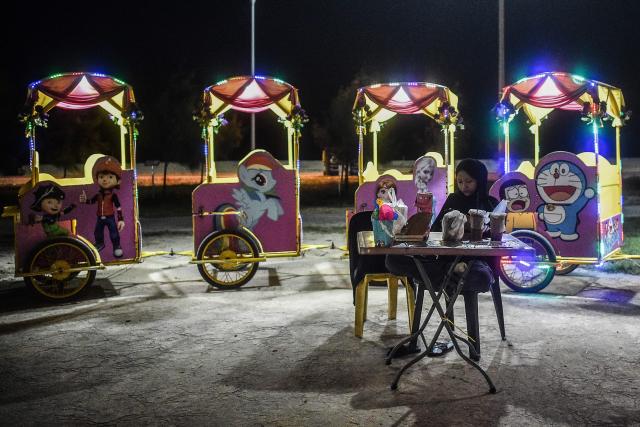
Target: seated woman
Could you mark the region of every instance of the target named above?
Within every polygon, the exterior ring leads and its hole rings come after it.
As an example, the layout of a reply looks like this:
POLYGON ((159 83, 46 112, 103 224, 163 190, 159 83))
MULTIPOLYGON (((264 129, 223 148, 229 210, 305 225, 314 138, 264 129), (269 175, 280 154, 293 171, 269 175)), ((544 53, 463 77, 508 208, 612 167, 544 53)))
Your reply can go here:
MULTIPOLYGON (((487 211, 492 211, 498 203, 496 199, 488 195, 487 170, 483 163, 474 159, 463 159, 456 168, 456 191, 448 196, 430 230, 437 231, 442 231, 441 225, 443 216, 448 212, 454 210, 467 214, 470 209, 479 209, 487 211)), ((492 271, 488 264, 483 260, 477 259, 468 274, 463 292, 467 291, 486 292, 494 279, 492 271)), ((437 257, 427 256, 419 257, 435 289, 439 289, 454 257, 444 256, 437 257)), ((392 274, 408 276, 412 281, 421 281, 420 275, 413 259, 409 256, 387 255, 385 262, 387 268, 392 274)), ((449 350, 450 346, 446 346, 443 351, 449 350)), ((469 258, 462 261, 468 262, 469 258)))

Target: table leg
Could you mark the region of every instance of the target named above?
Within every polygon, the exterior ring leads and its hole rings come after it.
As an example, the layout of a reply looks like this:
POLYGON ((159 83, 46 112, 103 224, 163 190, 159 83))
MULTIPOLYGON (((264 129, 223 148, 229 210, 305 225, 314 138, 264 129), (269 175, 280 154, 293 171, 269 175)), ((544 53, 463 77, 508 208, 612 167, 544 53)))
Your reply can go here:
POLYGON ((393 357, 401 357, 406 355, 420 352, 420 348, 418 346, 417 341, 420 334, 420 325, 424 294, 424 286, 420 283, 416 283, 416 291, 415 295, 416 297, 411 334, 393 347, 388 353, 385 362, 388 366, 390 364, 393 357))
MULTIPOLYGON (((458 283, 454 292, 450 297, 450 301, 445 311, 440 304, 439 299, 442 291, 437 295, 421 263, 416 260, 416 266, 433 301, 433 305, 440 315, 441 319, 436 332, 429 346, 426 350, 410 361, 398 372, 391 385, 392 390, 397 389, 397 385, 403 373, 411 366, 426 356, 438 337, 444 327, 451 339, 456 351, 462 359, 475 368, 481 373, 489 385, 490 393, 495 393, 496 389, 490 378, 482 368, 462 352, 458 343, 456 334, 453 331, 447 320, 445 313, 451 309, 464 285, 466 277, 471 268, 473 261, 470 262, 458 283)), ((429 319, 427 318, 419 331, 424 330, 429 319)), ((458 256, 454 262, 454 266, 459 260, 458 256)), ((443 284, 443 289, 447 282, 446 280, 443 284)))
MULTIPOLYGON (((411 334, 402 340, 388 352, 385 363, 389 365, 393 357, 401 357, 406 355, 420 352, 417 341, 431 317, 436 308, 432 304, 422 327, 420 326, 423 303, 425 287, 432 287, 429 277, 425 274, 420 281, 416 283, 416 303, 414 309, 414 313, 411 334)), ((444 284, 446 284, 453 273, 453 269, 460 257, 456 257, 455 262, 451 264, 443 281, 441 289, 438 293, 438 300, 444 292, 444 284)), ((415 257, 411 257, 417 265, 421 262, 415 257)), ((435 341, 426 349, 430 352, 435 342, 435 341)))
POLYGON ((494 303, 495 308, 502 340, 505 341, 506 339, 506 335, 504 321, 503 310, 500 287, 499 278, 499 266, 501 258, 499 257, 494 257, 488 260, 495 280, 494 282, 490 284, 490 288, 492 299, 494 303))

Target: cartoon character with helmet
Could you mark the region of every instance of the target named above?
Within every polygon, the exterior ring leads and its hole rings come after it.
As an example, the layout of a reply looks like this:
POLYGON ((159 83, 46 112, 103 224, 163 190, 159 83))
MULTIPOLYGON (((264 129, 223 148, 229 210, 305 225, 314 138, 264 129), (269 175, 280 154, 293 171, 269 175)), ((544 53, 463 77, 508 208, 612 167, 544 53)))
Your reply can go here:
POLYGON ((120 244, 120 237, 119 232, 123 230, 125 226, 125 222, 122 213, 121 205, 115 190, 120 188, 120 181, 122 173, 122 169, 118 160, 111 156, 105 156, 98 159, 95 164, 92 172, 93 178, 96 183, 100 187, 99 192, 89 199, 83 191, 80 197, 80 202, 88 204, 97 204, 97 219, 94 232, 96 250, 100 251, 105 247, 104 242, 104 227, 108 228, 110 240, 112 244, 114 257, 119 258, 124 254, 120 244))
POLYGON ((74 203, 63 209, 62 205, 65 195, 61 188, 54 184, 48 184, 39 186, 34 193, 35 200, 31 206, 32 210, 43 213, 43 215, 29 216, 29 222, 32 223, 40 222, 47 237, 69 236, 69 231, 58 224, 62 215, 66 215, 76 207, 74 203))

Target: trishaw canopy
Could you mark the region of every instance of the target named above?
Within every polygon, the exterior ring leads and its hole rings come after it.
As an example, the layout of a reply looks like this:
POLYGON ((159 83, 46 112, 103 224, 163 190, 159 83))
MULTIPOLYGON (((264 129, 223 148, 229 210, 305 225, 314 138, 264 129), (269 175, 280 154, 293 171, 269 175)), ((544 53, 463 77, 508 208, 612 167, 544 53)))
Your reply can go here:
POLYGON ((357 124, 356 128, 359 136, 359 183, 362 184, 364 180, 363 140, 364 134, 368 131, 373 134, 373 168, 377 171, 377 135, 381 128, 380 124, 392 118, 397 114, 423 114, 433 119, 443 127, 444 143, 444 162, 448 170, 448 187, 453 190, 454 138, 456 124, 462 123, 457 111, 458 97, 446 86, 425 82, 404 82, 400 83, 385 83, 369 85, 358 89, 353 108, 354 116, 357 124))
POLYGON ((110 113, 128 111, 135 102, 133 90, 131 86, 120 80, 106 75, 82 72, 57 74, 30 84, 27 99, 27 107, 34 108, 41 105, 45 112, 57 107, 67 109, 84 109, 101 106, 110 113))
POLYGON ((523 78, 514 84, 504 88, 502 93, 501 102, 509 101, 517 112, 521 107, 530 121, 536 125, 554 109, 582 111, 586 103, 595 104, 606 102, 606 113, 613 118, 612 123, 613 128, 623 126, 622 113, 624 106, 624 97, 620 89, 598 81, 586 79, 577 75, 561 72, 546 72, 535 76, 523 78))
POLYGON ((230 109, 250 113, 258 113, 269 109, 274 112, 287 131, 288 161, 287 168, 292 169, 297 168, 298 158, 298 145, 302 127, 307 120, 306 114, 299 104, 298 90, 291 85, 279 79, 260 76, 236 76, 221 81, 204 89, 202 103, 194 119, 199 122, 202 127, 205 146, 206 168, 207 182, 227 182, 227 178, 218 178, 215 168, 214 159, 214 135, 223 124, 222 114, 230 109))
POLYGON ((123 169, 127 169, 126 135, 129 134, 129 168, 135 168, 135 149, 137 134, 137 123, 143 119, 142 113, 137 107, 132 87, 119 79, 103 74, 84 72, 73 72, 56 74, 30 84, 25 105, 25 110, 20 117, 25 124, 30 146, 30 161, 33 183, 39 182, 39 161, 36 149, 35 130, 32 125, 46 119, 46 112, 56 107, 65 109, 76 110, 88 109, 99 106, 113 116, 115 123, 120 127, 120 148, 121 152, 120 161, 123 169))
POLYGON ((381 123, 391 118, 397 114, 424 114, 431 118, 437 115, 441 106, 446 103, 457 109, 458 97, 447 87, 431 83, 421 82, 407 82, 403 83, 392 83, 376 84, 364 87, 358 89, 354 106, 354 110, 361 106, 367 106, 370 110, 364 122, 376 122, 381 123))
POLYGON ((204 89, 204 103, 209 109, 213 116, 217 116, 230 109, 251 113, 255 113, 270 109, 279 117, 284 118, 290 114, 295 106, 299 104, 297 88, 279 79, 259 76, 239 76, 226 79, 204 89))

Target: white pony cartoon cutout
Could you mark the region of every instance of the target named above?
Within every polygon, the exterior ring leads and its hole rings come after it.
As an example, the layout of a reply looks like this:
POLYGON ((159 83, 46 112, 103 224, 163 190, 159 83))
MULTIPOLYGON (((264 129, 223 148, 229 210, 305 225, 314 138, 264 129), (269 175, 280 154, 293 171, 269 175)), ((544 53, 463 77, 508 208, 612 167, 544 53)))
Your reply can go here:
POLYGON ((256 156, 248 161, 246 165, 240 165, 238 171, 241 187, 233 190, 232 195, 237 203, 238 210, 242 213, 240 216, 240 222, 249 229, 253 229, 265 213, 268 218, 273 221, 277 221, 284 212, 278 196, 275 191, 275 187, 277 183, 273 176, 269 160, 261 156, 256 156))

